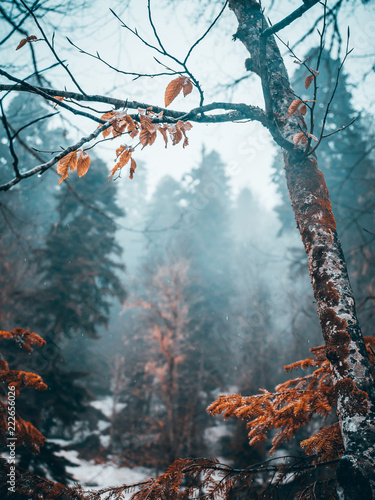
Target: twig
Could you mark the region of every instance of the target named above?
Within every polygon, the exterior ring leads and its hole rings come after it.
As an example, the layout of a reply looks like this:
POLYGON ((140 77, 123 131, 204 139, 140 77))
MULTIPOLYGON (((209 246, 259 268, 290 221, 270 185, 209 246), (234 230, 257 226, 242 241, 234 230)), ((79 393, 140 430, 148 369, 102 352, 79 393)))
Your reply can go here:
MULTIPOLYGON (((39 94, 47 100, 49 100, 68 110, 74 114, 80 115, 102 124, 106 123, 105 121, 91 114, 77 110, 68 105, 45 92, 45 90, 41 88, 30 84, 13 76, 1 69, 0 70, 0 75, 4 76, 10 80, 16 82, 22 86, 27 91, 33 93, 39 94)), ((0 90, 8 86, 0 85, 0 90)), ((9 90, 15 90, 15 86, 12 87, 14 88, 9 90)))
POLYGON ((298 8, 289 15, 287 16, 281 21, 275 24, 271 27, 262 32, 261 38, 267 38, 272 35, 291 24, 293 22, 300 17, 308 10, 321 1, 319 0, 304 0, 303 5, 298 8))
POLYGON ((8 126, 8 122, 6 118, 2 102, 0 99, 0 109, 2 114, 1 117, 2 122, 7 136, 9 141, 9 146, 10 152, 13 158, 13 168, 16 178, 18 179, 20 175, 20 172, 18 166, 19 160, 17 155, 15 152, 13 142, 13 137, 12 137, 8 126))
POLYGON ((53 46, 49 41, 40 24, 32 9, 31 9, 27 6, 23 0, 19 0, 25 8, 33 18, 34 21, 41 33, 46 43, 58 62, 65 70, 68 74, 73 82, 81 93, 85 95, 85 93, 82 89, 69 69, 60 58, 55 50, 53 46))
POLYGON ((228 0, 226 0, 222 8, 217 16, 204 33, 190 48, 182 64, 186 64, 188 59, 190 56, 193 50, 207 35, 222 15, 228 3, 228 0))
POLYGON ((0 191, 6 191, 19 182, 23 179, 44 172, 50 168, 58 162, 62 158, 71 152, 77 150, 84 144, 91 141, 110 126, 111 126, 111 122, 107 120, 102 126, 97 128, 93 133, 86 137, 81 138, 78 142, 71 146, 67 148, 50 160, 33 168, 21 173, 10 181, 0 186, 0 191))
POLYGON ((147 77, 152 78, 162 76, 173 76, 180 73, 179 72, 173 71, 158 73, 153 73, 149 74, 136 72, 130 72, 118 69, 117 67, 113 66, 101 57, 98 51, 96 55, 86 51, 79 47, 74 43, 67 37, 68 42, 74 47, 81 53, 88 56, 100 61, 108 67, 118 73, 123 74, 129 76, 135 76, 137 79, 143 77, 147 77))

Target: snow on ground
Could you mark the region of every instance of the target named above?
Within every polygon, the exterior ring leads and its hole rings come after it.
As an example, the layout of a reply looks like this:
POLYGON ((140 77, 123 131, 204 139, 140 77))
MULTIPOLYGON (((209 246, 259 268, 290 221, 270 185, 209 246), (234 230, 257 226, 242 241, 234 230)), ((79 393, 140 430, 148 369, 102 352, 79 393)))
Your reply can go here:
MULTIPOLYGON (((113 405, 113 398, 112 396, 108 396, 104 398, 99 400, 92 401, 90 404, 95 408, 100 411, 108 418, 112 417, 113 405)), ((116 403, 116 412, 118 412, 126 406, 126 404, 120 403, 116 403)))
POLYGON ((120 467, 113 463, 109 462, 105 464, 97 464, 92 461, 88 462, 78 458, 78 452, 73 450, 69 451, 64 450, 59 453, 65 457, 70 461, 77 464, 77 467, 68 467, 67 470, 73 475, 75 479, 84 489, 97 490, 112 486, 119 486, 125 484, 133 484, 152 477, 153 473, 150 469, 139 467, 134 468, 120 467))

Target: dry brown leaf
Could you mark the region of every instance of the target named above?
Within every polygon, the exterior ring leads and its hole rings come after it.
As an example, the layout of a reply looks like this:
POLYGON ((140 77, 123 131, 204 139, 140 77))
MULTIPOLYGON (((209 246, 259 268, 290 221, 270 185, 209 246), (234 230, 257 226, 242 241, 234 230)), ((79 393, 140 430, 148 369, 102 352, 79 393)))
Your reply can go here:
POLYGON ((314 76, 315 75, 311 74, 307 76, 305 80, 305 87, 307 90, 310 86, 314 78, 314 76))
POLYGON ((143 147, 142 149, 147 145, 152 145, 154 142, 156 138, 156 129, 155 131, 147 129, 142 129, 140 134, 139 136, 139 140, 143 147))
POLYGON ((26 43, 37 39, 37 37, 33 35, 29 36, 27 36, 27 37, 21 40, 19 44, 15 50, 18 50, 23 47, 26 43))
POLYGON ((133 177, 135 170, 137 166, 135 161, 132 157, 131 159, 131 163, 130 172, 129 178, 132 179, 133 179, 133 177))
POLYGON ((292 102, 288 109, 288 116, 290 116, 295 113, 301 104, 303 102, 299 99, 297 99, 293 101, 292 102))
POLYGON ((130 137, 133 138, 138 134, 138 127, 130 115, 126 115, 125 120, 126 121, 128 125, 127 126, 129 133, 130 137))
POLYGON ((193 85, 191 81, 188 77, 180 76, 169 83, 166 89, 165 94, 165 104, 166 108, 177 96, 183 89, 183 95, 186 96, 191 93, 193 89, 193 85))
POLYGON ((163 137, 165 144, 165 148, 167 148, 168 140, 167 132, 167 128, 165 127, 159 127, 158 129, 161 134, 163 137))
POLYGON ((307 140, 304 133, 302 132, 294 135, 293 139, 293 143, 297 146, 300 142, 305 143, 307 142, 307 140))
POLYGON ((62 176, 60 179, 58 184, 59 184, 69 176, 68 173, 70 167, 71 172, 75 170, 77 166, 77 151, 73 151, 61 159, 60 160, 57 165, 57 173, 62 176))
POLYGON ((87 152, 82 150, 79 150, 80 153, 77 164, 77 172, 80 178, 87 173, 88 170, 90 166, 91 161, 89 156, 87 152))
POLYGON ((184 97, 185 97, 191 93, 193 89, 193 85, 190 79, 188 79, 187 78, 186 83, 183 84, 183 93, 184 97))
POLYGON ((116 154, 118 158, 118 162, 117 162, 112 170, 108 180, 110 180, 113 176, 117 170, 121 170, 128 162, 131 158, 132 153, 134 150, 133 148, 126 146, 121 146, 116 150, 116 154))
MULTIPOLYGON (((191 123, 189 122, 184 122, 178 121, 176 125, 176 128, 181 131, 184 137, 183 148, 185 148, 189 143, 188 139, 186 135, 186 131, 190 130, 192 127, 191 123)), ((179 142, 180 138, 178 141, 179 142)))
POLYGON ((170 82, 167 87, 165 93, 165 105, 166 107, 175 99, 182 89, 183 85, 182 80, 183 82, 184 77, 178 77, 170 82))
POLYGON ((305 104, 301 106, 299 110, 302 115, 305 116, 307 111, 307 107, 305 104))

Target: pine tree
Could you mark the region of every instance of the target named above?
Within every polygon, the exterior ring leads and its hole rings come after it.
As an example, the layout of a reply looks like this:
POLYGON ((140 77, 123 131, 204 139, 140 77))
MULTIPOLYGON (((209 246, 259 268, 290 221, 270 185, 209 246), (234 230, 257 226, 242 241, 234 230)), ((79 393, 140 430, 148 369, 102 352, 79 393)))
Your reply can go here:
MULTIPOLYGON (((116 241, 116 218, 123 214, 116 204, 115 186, 106 182, 107 170, 103 161, 97 159, 93 161, 85 183, 72 182, 73 192, 63 185, 57 197, 57 220, 50 227, 45 237, 45 247, 34 251, 35 281, 33 289, 20 292, 23 309, 20 319, 23 324, 42 334, 47 343, 47 348, 35 362, 40 366, 40 372, 49 388, 41 399, 35 397, 33 420, 46 437, 73 438, 72 430, 77 421, 81 421, 81 432, 87 424, 92 431, 94 409, 89 410, 88 403, 93 399, 86 387, 95 372, 97 380, 102 376, 96 372, 96 363, 90 355, 89 339, 95 339, 108 323, 112 298, 125 299, 125 293, 118 274, 123 267, 118 258, 122 252, 116 241), (83 385, 79 380, 83 375, 90 380, 83 385), (90 200, 90 206, 86 205, 85 200, 90 200)), ((46 466, 57 481, 64 482, 70 477, 65 470, 67 462, 56 456, 57 446, 48 441, 37 457, 23 455, 21 465, 39 473, 46 466)), ((95 387, 95 380, 90 384, 95 387)))
MULTIPOLYGON (((233 249, 231 230, 231 206, 229 186, 223 162, 215 151, 208 153, 203 149, 201 162, 189 175, 185 197, 187 214, 184 219, 187 226, 182 239, 186 254, 191 262, 190 273, 192 283, 191 294, 200 298, 190 312, 196 334, 195 342, 199 349, 200 360, 205 374, 205 390, 209 391, 225 384, 222 378, 224 365, 229 370, 233 370, 233 366, 228 365, 228 332, 233 327, 231 315, 231 298, 233 294, 233 274, 231 260, 233 249)), ((230 371, 225 371, 226 385, 232 382, 230 371)))

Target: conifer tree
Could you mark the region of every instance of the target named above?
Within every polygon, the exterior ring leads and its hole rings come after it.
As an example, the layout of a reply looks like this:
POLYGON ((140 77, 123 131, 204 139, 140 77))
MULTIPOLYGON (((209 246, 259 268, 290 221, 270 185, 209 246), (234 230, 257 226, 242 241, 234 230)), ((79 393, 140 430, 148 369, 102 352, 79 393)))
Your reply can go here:
POLYGON ((211 390, 232 382, 228 364, 228 347, 227 333, 233 326, 231 312, 231 305, 233 274, 231 259, 233 248, 231 236, 231 209, 230 192, 225 167, 218 153, 214 151, 207 153, 203 147, 201 163, 193 169, 187 180, 187 187, 185 197, 187 205, 185 219, 186 227, 182 240, 191 264, 190 273, 192 282, 191 293, 200 299, 190 311, 197 337, 196 342, 201 348, 203 371, 206 375, 205 390, 211 390), (226 366, 225 383, 223 379, 223 366, 226 366))
POLYGON ((70 477, 65 471, 66 461, 56 456, 57 446, 47 440, 52 437, 75 438, 72 433, 73 425, 81 421, 81 432, 87 425, 92 431, 94 409, 87 406, 92 397, 87 389, 87 384, 79 381, 82 377, 91 378, 90 372, 95 371, 96 363, 90 355, 90 338, 94 340, 108 323, 111 302, 116 298, 123 300, 126 296, 118 274, 123 266, 118 260, 121 250, 115 238, 116 227, 115 218, 123 215, 116 203, 116 187, 106 182, 106 167, 101 160, 95 159, 84 184, 73 183, 74 193, 63 185, 57 197, 56 222, 51 225, 45 237, 44 247, 34 251, 35 282, 34 289, 21 291, 23 312, 18 320, 44 335, 48 348, 38 356, 35 361, 48 387, 41 399, 35 397, 33 419, 40 430, 48 438, 39 455, 32 457, 26 454, 22 457, 21 464, 39 473, 46 466, 57 481, 64 482, 70 477), (91 199, 89 207, 84 202, 91 199))

